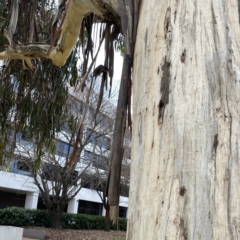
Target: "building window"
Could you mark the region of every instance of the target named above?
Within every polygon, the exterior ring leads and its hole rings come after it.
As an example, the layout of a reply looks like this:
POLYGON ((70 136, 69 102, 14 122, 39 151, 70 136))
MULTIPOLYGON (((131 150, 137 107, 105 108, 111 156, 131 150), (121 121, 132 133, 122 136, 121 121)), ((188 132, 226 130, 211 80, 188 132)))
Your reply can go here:
MULTIPOLYGON (((64 172, 65 171, 64 168, 58 165, 49 164, 45 163, 42 168, 42 175, 43 179, 48 180, 54 181, 58 181, 62 179, 62 175, 64 172)), ((78 171, 71 171, 70 176, 70 181, 75 184, 78 178, 78 171)), ((69 178, 65 180, 69 181, 69 178)))
POLYGON ((17 169, 24 171, 31 172, 33 169, 33 164, 31 164, 31 165, 23 161, 18 161, 17 164, 17 169))
POLYGON ((89 142, 103 149, 110 150, 111 145, 111 141, 110 138, 107 137, 102 135, 101 137, 101 134, 96 132, 89 129, 87 132, 86 137, 89 142))
POLYGON ((94 215, 102 215, 103 205, 102 203, 93 202, 81 200, 79 200, 78 211, 78 213, 94 215))
POLYGON ((93 162, 94 158, 94 154, 89 151, 84 150, 84 163, 87 164, 93 162))
POLYGON ((100 169, 105 170, 108 168, 108 163, 107 158, 104 157, 93 153, 89 151, 84 150, 84 163, 87 164, 92 163, 92 167, 95 167, 100 169))
POLYGON ((19 143, 21 145, 26 146, 30 148, 33 148, 34 146, 34 144, 30 135, 24 132, 25 133, 17 133, 16 136, 16 143, 19 143))
POLYGON ((73 146, 69 144, 59 140, 57 140, 56 143, 56 155, 63 157, 68 157, 66 156, 70 157, 73 151, 73 146))
POLYGON ((127 207, 123 207, 119 206, 119 217, 124 218, 128 217, 127 216, 127 207))
POLYGON ((103 192, 105 190, 106 186, 106 179, 102 178, 103 177, 99 178, 100 177, 93 174, 82 174, 81 179, 81 183, 83 188, 91 189, 94 190, 103 192))
POLYGON ((105 170, 108 168, 107 162, 107 159, 102 156, 96 155, 94 156, 96 156, 92 164, 92 168, 93 167, 100 169, 105 170))
POLYGON ((16 207, 20 207, 24 208, 25 204, 26 196, 26 194, 17 193, 2 191, 0 191, 0 209, 4 209, 3 208, 15 206, 16 207))
MULTIPOLYGON (((38 200, 37 209, 42 210, 47 210, 47 208, 45 202, 41 196, 39 196, 38 200)), ((63 212, 67 213, 68 205, 67 203, 64 208, 63 212)), ((53 202, 53 198, 51 195, 50 200, 52 202, 53 202)))
POLYGON ((12 173, 20 174, 21 175, 32 176, 34 163, 33 162, 31 158, 29 158, 19 155, 15 155, 15 157, 11 159, 5 157, 3 163, 3 165, 2 170, 6 170, 7 167, 8 169, 8 171, 12 173))
POLYGON ((42 175, 43 179, 47 180, 56 181, 57 181, 61 179, 61 172, 60 172, 61 170, 59 166, 48 164, 44 164, 42 168, 42 175))
POLYGON ((95 140, 97 136, 97 133, 96 132, 89 129, 88 129, 86 133, 86 140, 90 142, 89 143, 95 144, 95 140))
POLYGON ((97 138, 96 137, 96 142, 95 144, 101 148, 103 149, 110 150, 110 146, 111 142, 109 138, 105 136, 101 136, 97 138))

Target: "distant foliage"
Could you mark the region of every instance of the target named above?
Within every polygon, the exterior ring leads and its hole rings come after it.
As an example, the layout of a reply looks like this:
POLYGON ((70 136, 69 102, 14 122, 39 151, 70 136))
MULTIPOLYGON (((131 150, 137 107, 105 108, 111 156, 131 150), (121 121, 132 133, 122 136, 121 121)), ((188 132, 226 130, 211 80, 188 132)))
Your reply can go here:
MULTIPOLYGON (((50 227, 51 224, 49 215, 48 215, 47 211, 43 210, 33 210, 16 207, 9 207, 4 209, 0 209, 0 225, 23 226, 33 226, 50 227)), ((62 220, 62 227, 65 229, 104 229, 104 217, 100 216, 81 214, 77 214, 63 213, 62 220)), ((119 220, 119 230, 126 231, 127 225, 127 219, 121 218, 119 220)), ((111 225, 109 229, 116 230, 116 226, 111 225)))

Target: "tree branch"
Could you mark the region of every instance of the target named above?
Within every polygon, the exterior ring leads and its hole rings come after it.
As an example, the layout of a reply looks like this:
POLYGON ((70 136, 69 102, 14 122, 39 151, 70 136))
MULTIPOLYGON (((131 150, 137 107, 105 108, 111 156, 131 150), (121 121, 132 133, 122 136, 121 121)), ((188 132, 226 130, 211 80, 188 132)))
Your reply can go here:
MULTIPOLYGON (((0 60, 5 60, 9 58, 14 59, 22 59, 27 61, 25 62, 29 62, 31 58, 46 58, 52 60, 52 63, 57 66, 61 66, 65 64, 65 63, 76 43, 79 35, 81 23, 83 18, 88 14, 92 12, 103 18, 108 11, 112 8, 106 6, 102 1, 90 0, 80 0, 74 1, 70 0, 68 8, 62 26, 61 30, 61 34, 56 47, 52 47, 49 45, 33 44, 13 47, 10 41, 10 45, 5 52, 0 52, 0 60)), ((112 11, 108 18, 110 20, 111 19, 117 18, 117 14, 112 11)))

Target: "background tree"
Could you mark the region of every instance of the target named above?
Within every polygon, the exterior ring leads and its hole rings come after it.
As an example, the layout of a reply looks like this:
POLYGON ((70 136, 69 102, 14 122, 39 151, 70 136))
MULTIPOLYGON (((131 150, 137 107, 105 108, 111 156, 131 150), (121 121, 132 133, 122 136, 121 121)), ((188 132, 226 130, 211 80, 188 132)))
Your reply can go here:
MULTIPOLYGON (((106 211, 104 227, 106 231, 110 231, 110 211, 109 206, 107 203, 108 198, 107 197, 107 180, 109 173, 109 168, 111 160, 111 155, 106 155, 102 148, 99 148, 97 151, 96 158, 102 158, 101 164, 96 164, 92 170, 85 173, 87 181, 86 182, 89 187, 97 192, 102 201, 104 207, 106 211)), ((126 131, 124 138, 124 151, 121 169, 120 190, 120 196, 130 197, 129 196, 130 174, 130 151, 131 149, 130 132, 126 131)), ((101 138, 100 141, 101 143, 101 138)))

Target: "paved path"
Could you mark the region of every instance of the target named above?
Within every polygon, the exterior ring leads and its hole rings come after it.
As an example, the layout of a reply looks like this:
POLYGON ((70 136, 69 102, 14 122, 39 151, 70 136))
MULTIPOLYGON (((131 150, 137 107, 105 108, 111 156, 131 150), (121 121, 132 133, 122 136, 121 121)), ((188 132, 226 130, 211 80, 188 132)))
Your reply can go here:
POLYGON ((24 240, 36 240, 36 239, 24 238, 21 239, 24 240))

